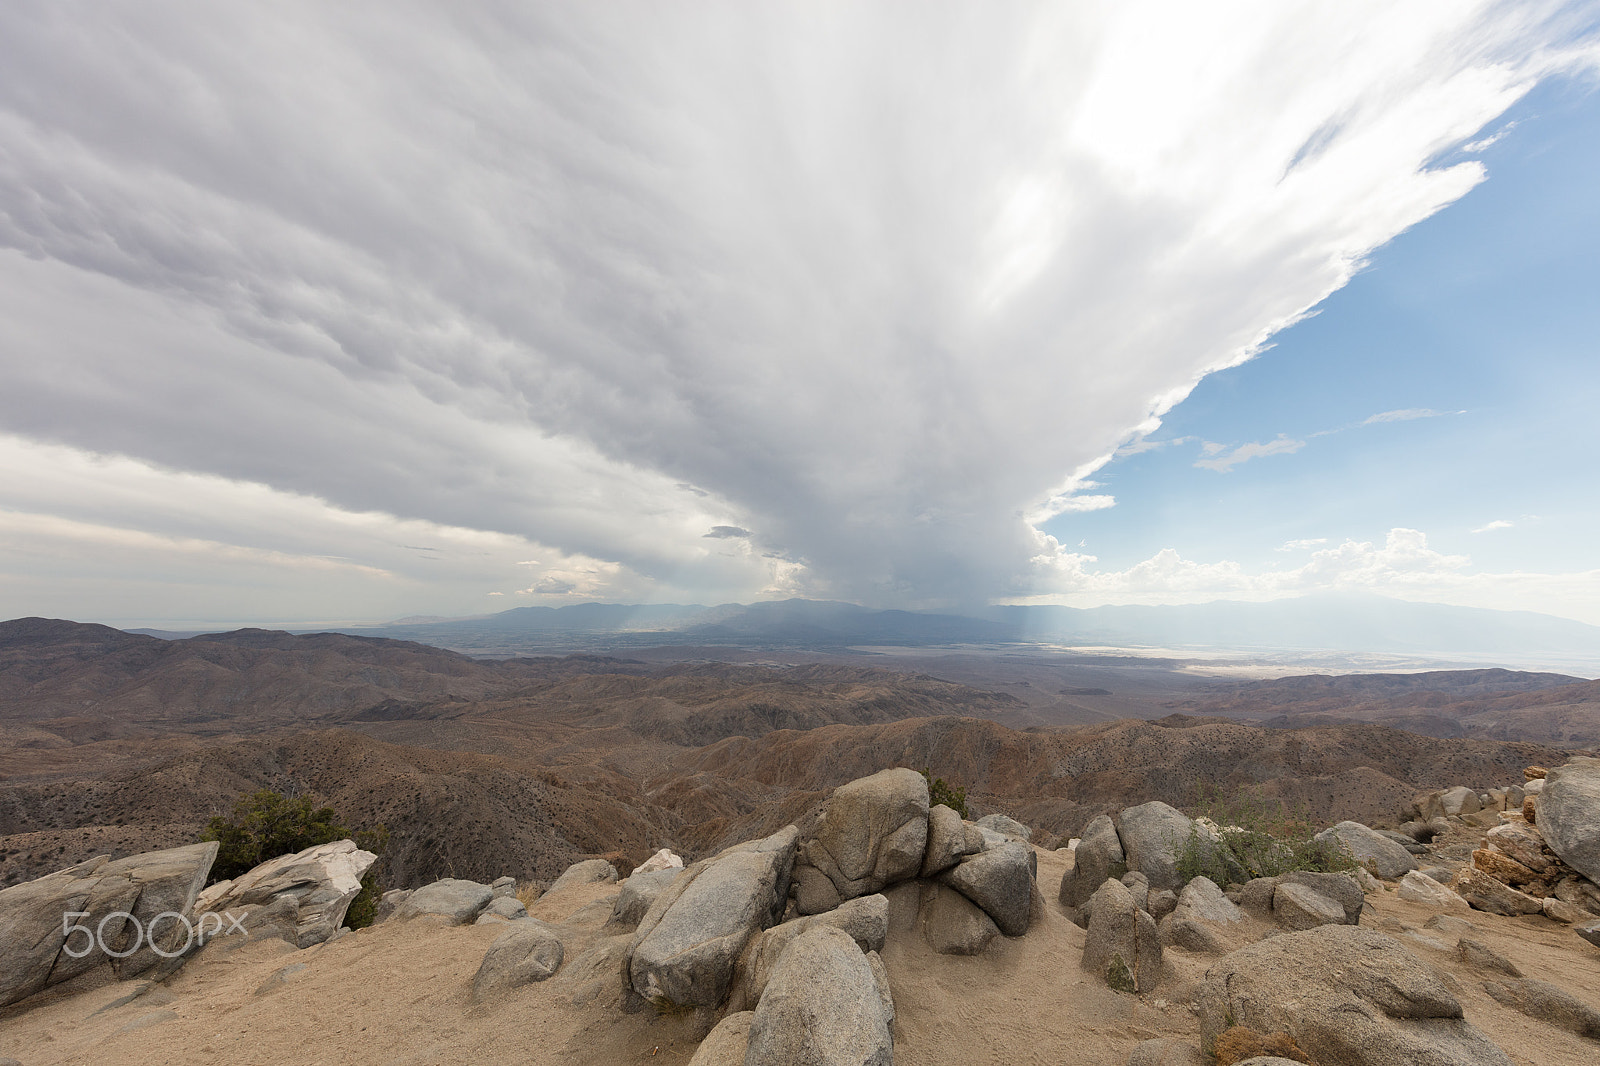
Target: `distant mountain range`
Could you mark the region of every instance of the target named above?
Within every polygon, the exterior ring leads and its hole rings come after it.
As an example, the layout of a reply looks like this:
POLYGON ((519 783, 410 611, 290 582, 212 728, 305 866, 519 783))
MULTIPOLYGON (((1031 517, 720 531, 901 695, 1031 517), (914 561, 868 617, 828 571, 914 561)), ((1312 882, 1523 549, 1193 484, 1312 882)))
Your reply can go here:
POLYGON ((532 651, 682 645, 818 649, 881 645, 906 646, 1044 644, 1248 652, 1315 652, 1503 660, 1508 664, 1551 664, 1579 672, 1600 673, 1600 627, 1548 615, 1410 602, 1374 596, 1310 596, 1262 603, 1225 601, 1181 606, 995 606, 962 613, 871 609, 845 603, 801 599, 715 606, 667 604, 633 605, 592 603, 562 607, 522 607, 487 616, 452 620, 430 619, 340 631, 410 640, 482 655, 513 655, 532 651))

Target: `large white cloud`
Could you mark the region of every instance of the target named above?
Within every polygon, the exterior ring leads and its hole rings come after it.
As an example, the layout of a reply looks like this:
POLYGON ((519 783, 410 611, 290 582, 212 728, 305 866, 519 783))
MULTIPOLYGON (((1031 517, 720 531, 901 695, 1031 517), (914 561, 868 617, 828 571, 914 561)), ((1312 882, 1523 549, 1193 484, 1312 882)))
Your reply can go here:
MULTIPOLYGON (((880 602, 963 602, 1048 588, 1053 566, 1028 518, 1075 509, 1061 496, 1213 369, 1235 363, 1345 280, 1369 250, 1461 195, 1484 176, 1478 164, 1432 162, 1480 131, 1545 73, 1577 60, 1559 5, 1447 3, 981 5, 817 4, 134 4, 9 3, 0 13, 0 246, 0 431, 318 502, 321 507, 521 539, 612 568, 611 595, 806 593, 880 602), (715 525, 750 530, 749 538, 704 538, 715 525)), ((93 521, 173 537, 184 523, 130 507, 93 521)), ((70 499, 45 508, 0 498, 0 507, 77 521, 70 499)), ((239 528, 215 542, 277 550, 239 528)), ((172 481, 169 512, 203 506, 172 481)))

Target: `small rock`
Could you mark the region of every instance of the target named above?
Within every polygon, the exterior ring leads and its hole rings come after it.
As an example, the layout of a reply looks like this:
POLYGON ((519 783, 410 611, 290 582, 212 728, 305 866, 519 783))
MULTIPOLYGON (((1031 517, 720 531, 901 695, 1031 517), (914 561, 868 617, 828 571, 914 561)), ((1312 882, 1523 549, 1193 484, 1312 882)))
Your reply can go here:
POLYGON ((1571 904, 1552 896, 1545 898, 1542 902, 1543 913, 1547 919, 1564 924, 1574 924, 1586 918, 1587 912, 1571 904))
POLYGON ((513 896, 493 897, 490 902, 479 915, 474 924, 487 924, 497 921, 519 920, 528 916, 526 906, 513 896))
POLYGON ((602 883, 615 883, 618 879, 617 871, 608 860, 597 858, 578 862, 571 865, 560 875, 547 891, 548 894, 579 885, 602 883))
POLYGON ((539 920, 530 918, 514 923, 493 942, 485 955, 473 980, 472 991, 474 999, 480 999, 494 992, 532 982, 543 981, 557 972, 563 960, 563 947, 554 930, 539 920))
POLYGON ((1448 886, 1476 909, 1507 916, 1542 913, 1541 901, 1507 886, 1474 867, 1466 867, 1461 870, 1448 886))
POLYGON ((1186 885, 1172 914, 1176 919, 1226 924, 1243 921, 1244 915, 1238 906, 1228 900, 1218 886, 1207 877, 1196 877, 1186 885))
POLYGON ((437 881, 416 890, 396 909, 395 918, 405 920, 424 915, 436 915, 445 917, 454 925, 466 924, 474 920, 492 898, 492 891, 489 886, 473 881, 450 878, 437 881))
POLYGON ((1530 781, 1545 778, 1548 772, 1546 768, 1539 766, 1529 766, 1524 769, 1524 781, 1530 781))
POLYGON ((1386 880, 1395 880, 1418 866, 1412 854, 1399 844, 1380 835, 1363 824, 1352 821, 1343 821, 1317 834, 1314 839, 1321 843, 1342 845, 1357 862, 1386 880))
POLYGON ((1128 871, 1119 880, 1129 891, 1139 909, 1148 910, 1148 901, 1150 892, 1147 878, 1142 873, 1135 871, 1128 871))
POLYGON ((676 881, 683 871, 678 868, 667 867, 643 873, 635 873, 623 881, 608 924, 617 928, 632 928, 637 926, 657 898, 676 881))
POLYGON ((1305 930, 1328 924, 1345 924, 1345 910, 1339 903, 1324 896, 1304 884, 1285 882, 1279 884, 1274 892, 1273 911, 1279 921, 1292 930, 1305 930))
POLYGON ((490 883, 490 887, 494 898, 514 897, 516 893, 516 879, 510 875, 501 877, 490 883))
POLYGON ((637 867, 632 870, 629 877, 670 869, 682 869, 684 865, 683 859, 668 848, 661 848, 637 867))
POLYGON ((1003 814, 996 813, 981 817, 975 823, 978 827, 998 832, 1008 838, 1020 840, 1024 842, 1031 842, 1032 830, 1015 819, 1003 814))
POLYGON ((1440 799, 1444 814, 1460 816, 1476 813, 1483 808, 1478 792, 1464 786, 1457 786, 1443 792, 1440 799))
POLYGON ((1477 926, 1465 919, 1451 915, 1440 914, 1430 917, 1424 924, 1424 928, 1436 930, 1443 934, 1459 937, 1471 932, 1477 931, 1477 926))
POLYGON ((1456 893, 1433 879, 1413 870, 1407 873, 1401 880, 1397 894, 1400 899, 1441 909, 1466 911, 1470 909, 1467 901, 1456 893))
POLYGON ((954 810, 943 804, 930 806, 928 814, 928 838, 924 858, 920 868, 920 876, 924 878, 932 877, 956 864, 964 856, 975 853, 981 849, 976 840, 969 841, 966 832, 966 825, 954 810))
POLYGON ((1145 909, 1157 921, 1169 914, 1176 908, 1179 899, 1178 894, 1170 890, 1162 890, 1149 893, 1145 909))
POLYGON ((745 1066, 751 1023, 754 1017, 754 1011, 742 1011, 725 1016, 701 1043, 693 1056, 687 1066, 745 1066))

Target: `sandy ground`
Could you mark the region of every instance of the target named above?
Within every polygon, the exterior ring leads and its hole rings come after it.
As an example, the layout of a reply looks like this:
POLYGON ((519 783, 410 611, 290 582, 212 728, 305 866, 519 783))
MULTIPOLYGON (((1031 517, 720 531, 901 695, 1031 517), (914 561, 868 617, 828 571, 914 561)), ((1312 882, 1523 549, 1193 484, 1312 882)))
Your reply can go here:
MULTIPOLYGON (((380 925, 301 952, 275 941, 233 945, 217 940, 164 985, 133 982, 63 986, 0 1012, 0 1053, 30 1066, 57 1064, 361 1064, 365 1066, 442 1066, 469 1061, 541 1064, 684 1063, 693 1053, 698 1035, 694 1017, 620 1012, 620 965, 629 937, 602 934, 616 886, 579 887, 540 899, 532 913, 561 925, 567 959, 557 977, 476 1005, 469 996, 470 979, 500 926, 451 927, 429 919, 380 925)), ((1142 996, 1115 994, 1078 968, 1084 934, 1052 902, 1066 857, 1041 851, 1039 879, 1048 903, 1045 914, 1025 938, 996 941, 982 957, 941 957, 927 948, 904 914, 896 914, 885 953, 897 1007, 895 1054, 898 1066, 1076 1063, 1121 1066, 1140 1040, 1168 1035, 1199 1044, 1199 1025, 1189 1005, 1212 958, 1169 950, 1162 986, 1142 996)), ((1467 1016, 1522 1066, 1591 1066, 1600 1059, 1600 1045, 1502 1007, 1481 989, 1489 974, 1473 971, 1455 955, 1457 936, 1423 928, 1432 911, 1383 893, 1368 896, 1378 915, 1362 920, 1395 936, 1445 976, 1465 1005, 1467 1016)), ((1473 936, 1523 968, 1600 1008, 1600 952, 1545 918, 1511 919, 1472 912, 1473 936)), ((1239 931, 1240 944, 1265 928, 1239 931)))

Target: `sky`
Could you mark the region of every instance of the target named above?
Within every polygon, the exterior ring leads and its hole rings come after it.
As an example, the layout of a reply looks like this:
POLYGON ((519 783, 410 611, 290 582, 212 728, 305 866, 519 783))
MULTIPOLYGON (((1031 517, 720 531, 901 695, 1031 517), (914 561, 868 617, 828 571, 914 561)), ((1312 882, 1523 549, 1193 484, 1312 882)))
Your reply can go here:
POLYGON ((1600 150, 1600 12, 1592 2, 928 4, 911 20, 899 3, 86 5, 57 2, 0 7, 0 611, 122 623, 367 621, 583 602, 738 602, 799 595, 884 606, 956 608, 994 602, 1165 603, 1351 590, 1600 620, 1595 491, 1600 150))

